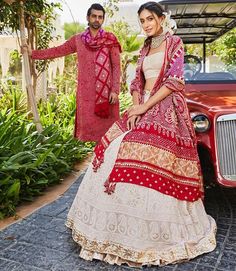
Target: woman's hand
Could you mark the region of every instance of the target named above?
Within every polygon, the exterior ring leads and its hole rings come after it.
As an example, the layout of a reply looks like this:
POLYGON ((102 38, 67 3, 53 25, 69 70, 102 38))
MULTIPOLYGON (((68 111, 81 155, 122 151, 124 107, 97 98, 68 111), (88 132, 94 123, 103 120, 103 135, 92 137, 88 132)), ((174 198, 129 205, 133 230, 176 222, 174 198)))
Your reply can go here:
POLYGON ((134 129, 137 125, 141 118, 141 116, 134 116, 130 117, 127 121, 127 126, 128 130, 130 130, 134 129))
POLYGON ((138 105, 134 105, 129 109, 128 110, 128 117, 131 117, 136 115, 137 116, 144 114, 148 109, 146 105, 145 104, 142 104, 138 105))

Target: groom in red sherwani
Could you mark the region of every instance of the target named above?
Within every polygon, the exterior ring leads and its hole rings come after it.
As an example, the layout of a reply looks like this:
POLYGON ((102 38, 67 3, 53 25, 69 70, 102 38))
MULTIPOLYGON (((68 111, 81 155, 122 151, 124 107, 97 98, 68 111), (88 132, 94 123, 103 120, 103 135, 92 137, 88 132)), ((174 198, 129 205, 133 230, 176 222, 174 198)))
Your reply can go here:
POLYGON ((78 63, 78 68, 77 81, 78 79, 76 98, 76 110, 74 136, 80 140, 85 141, 98 141, 108 129, 119 117, 119 104, 118 97, 120 85, 120 55, 121 49, 116 37, 112 33, 104 31, 101 27, 104 21, 105 11, 103 7, 99 4, 92 4, 87 13, 88 29, 84 32, 73 36, 63 44, 56 47, 40 50, 35 50, 31 51, 29 47, 26 48, 33 59, 50 59, 67 55, 73 53, 77 53, 78 63))

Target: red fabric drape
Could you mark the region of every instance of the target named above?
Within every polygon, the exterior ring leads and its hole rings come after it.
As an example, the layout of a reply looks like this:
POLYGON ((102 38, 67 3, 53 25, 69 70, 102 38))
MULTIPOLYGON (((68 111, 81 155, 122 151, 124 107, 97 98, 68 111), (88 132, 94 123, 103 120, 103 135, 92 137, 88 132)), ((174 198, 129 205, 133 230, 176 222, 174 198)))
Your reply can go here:
MULTIPOLYGON (((151 93, 153 95, 164 85, 171 89, 172 93, 147 111, 142 117, 136 128, 131 131, 123 138, 114 167, 109 177, 105 182, 105 192, 109 194, 114 192, 117 183, 122 182, 144 186, 153 189, 181 200, 192 201, 198 200, 203 194, 202 179, 196 145, 196 139, 194 131, 183 92, 184 91, 183 68, 184 53, 183 44, 180 38, 166 33, 166 47, 164 64, 151 93)), ((102 138, 101 142, 95 147, 95 157, 93 161, 94 171, 99 170, 99 167, 103 161, 104 153, 106 149, 112 141, 127 130, 127 115, 125 114, 122 119, 116 122, 102 138)), ((141 98, 143 95, 144 79, 142 71, 142 63, 149 50, 149 44, 146 44, 141 51, 136 72, 136 76, 131 85, 131 91, 138 91, 141 98)), ((142 97, 140 102, 143 102, 142 97)))
POLYGON ((110 34, 109 32, 105 32, 102 28, 94 38, 91 34, 88 28, 81 36, 82 40, 85 44, 88 49, 97 51, 96 55, 95 64, 96 83, 95 87, 96 93, 95 106, 94 113, 98 116, 102 118, 109 118, 109 97, 111 90, 110 71, 109 64, 110 60, 109 49, 112 47, 117 47, 121 50, 120 45, 115 36, 110 34))

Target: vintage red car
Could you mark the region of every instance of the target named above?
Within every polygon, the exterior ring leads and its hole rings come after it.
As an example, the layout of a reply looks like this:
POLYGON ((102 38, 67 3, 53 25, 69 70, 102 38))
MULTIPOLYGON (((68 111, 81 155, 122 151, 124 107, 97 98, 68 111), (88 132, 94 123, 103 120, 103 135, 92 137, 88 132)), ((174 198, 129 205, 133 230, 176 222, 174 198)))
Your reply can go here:
POLYGON ((198 52, 194 55, 188 55, 188 50, 185 59, 185 68, 186 96, 190 112, 196 133, 198 142, 198 148, 204 179, 205 182, 214 181, 224 186, 231 187, 236 187, 236 73, 231 70, 215 56, 207 56, 206 51, 207 44, 211 43, 236 26, 236 1, 212 0, 208 0, 204 1, 196 0, 183 1, 179 0, 161 1, 159 2, 172 12, 172 18, 176 20, 178 28, 176 34, 180 36, 183 40, 184 44, 201 44, 202 52, 198 52))

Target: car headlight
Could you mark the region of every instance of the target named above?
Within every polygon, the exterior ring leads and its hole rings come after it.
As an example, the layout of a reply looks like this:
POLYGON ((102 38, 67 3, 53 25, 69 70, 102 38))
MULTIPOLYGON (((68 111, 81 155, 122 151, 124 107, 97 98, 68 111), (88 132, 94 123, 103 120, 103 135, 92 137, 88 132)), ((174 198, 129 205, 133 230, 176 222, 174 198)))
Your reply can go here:
POLYGON ((194 128, 196 131, 197 132, 206 132, 210 127, 210 122, 208 118, 206 118, 208 117, 202 114, 197 114, 199 115, 195 115, 192 119, 194 128))

